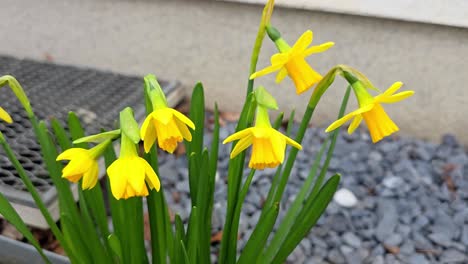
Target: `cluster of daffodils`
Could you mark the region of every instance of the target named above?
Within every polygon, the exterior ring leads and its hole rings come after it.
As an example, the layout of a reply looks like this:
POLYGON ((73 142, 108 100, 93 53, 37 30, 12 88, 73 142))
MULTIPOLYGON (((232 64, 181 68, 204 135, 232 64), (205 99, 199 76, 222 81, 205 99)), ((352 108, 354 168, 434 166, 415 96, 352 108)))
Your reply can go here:
POLYGON ((89 150, 81 148, 73 148, 66 150, 58 156, 56 160, 71 160, 63 169, 62 176, 72 182, 77 182, 82 179, 82 189, 91 189, 97 184, 99 172, 97 159, 101 156, 112 141, 120 137, 120 156, 107 168, 112 194, 117 199, 125 199, 136 196, 145 196, 149 194, 148 189, 160 190, 160 182, 157 175, 149 163, 138 155, 138 143, 143 139, 145 153, 149 152, 157 140, 159 147, 172 154, 179 143, 184 140, 191 141, 191 133, 188 128, 195 129, 193 122, 183 114, 172 108, 168 107, 167 101, 161 88, 153 75, 147 75, 144 80, 152 83, 153 90, 148 91, 152 105, 153 112, 149 114, 139 130, 130 108, 124 109, 120 114, 120 129, 83 138, 74 142, 88 142, 103 141, 89 150))
MULTIPOLYGON (((137 135, 129 136, 129 132, 121 128, 118 133, 111 134, 112 138, 107 139, 90 150, 75 148, 69 149, 58 156, 57 160, 71 160, 63 170, 63 177, 73 182, 78 182, 82 177, 82 189, 88 189, 94 187, 98 179, 98 171, 97 159, 110 144, 113 139, 121 137, 120 157, 107 169, 113 194, 117 199, 148 195, 148 188, 159 190, 160 184, 158 177, 150 165, 138 155, 137 144, 143 139, 144 152, 148 153, 157 140, 159 147, 172 154, 179 143, 184 140, 191 141, 192 137, 190 129, 194 131, 195 125, 187 116, 168 106, 164 93, 153 75, 148 75, 145 80, 153 83, 153 89, 148 92, 153 110, 145 119, 137 135)), ((253 169, 275 168, 284 161, 286 145, 290 145, 300 150, 302 145, 271 127, 268 110, 277 108, 276 100, 261 86, 254 91, 256 113, 254 126, 235 133, 224 140, 224 144, 238 140, 232 150, 230 157, 232 159, 252 145, 251 157, 248 166, 253 169)), ((251 75, 250 80, 277 71, 276 82, 280 82, 288 75, 295 85, 297 94, 302 94, 321 81, 323 77, 308 64, 305 59, 309 55, 325 51, 334 45, 333 41, 310 47, 313 39, 313 31, 306 31, 296 42, 292 47, 283 39, 277 29, 267 25, 266 30, 268 35, 275 44, 280 52, 271 56, 271 65, 251 75)), ((382 104, 398 102, 414 94, 413 90, 394 94, 402 86, 401 82, 394 83, 386 92, 374 97, 367 91, 374 87, 366 87, 363 82, 348 72, 344 72, 344 76, 352 87, 358 101, 360 108, 346 115, 342 118, 334 122, 327 128, 326 132, 333 131, 353 118, 347 132, 352 134, 364 118, 374 143, 395 132, 399 129, 382 108, 382 104)), ((0 118, 11 122, 11 117, 0 107, 0 118)), ((121 118, 121 125, 125 123, 135 123, 132 115, 129 121, 121 118)))

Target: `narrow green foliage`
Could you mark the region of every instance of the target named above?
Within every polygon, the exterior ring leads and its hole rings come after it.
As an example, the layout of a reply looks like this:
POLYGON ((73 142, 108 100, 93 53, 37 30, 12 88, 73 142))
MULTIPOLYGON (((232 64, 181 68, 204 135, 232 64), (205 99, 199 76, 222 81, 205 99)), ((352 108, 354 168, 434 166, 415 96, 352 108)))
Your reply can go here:
POLYGON ((62 150, 70 149, 73 145, 65 129, 64 128, 56 118, 52 118, 51 121, 51 125, 56 139, 58 143, 62 150))
POLYGON ((284 263, 287 257, 307 234, 310 230, 316 223, 325 210, 329 203, 332 199, 340 180, 340 176, 337 173, 326 182, 319 192, 316 198, 312 200, 307 201, 306 205, 309 209, 303 218, 298 218, 298 220, 293 227, 291 232, 286 239, 283 244, 279 251, 271 263, 284 263))
MULTIPOLYGON (((91 250, 99 249, 105 251, 102 253, 98 252, 94 255, 99 256, 101 255, 107 259, 110 253, 110 247, 107 243, 106 239, 110 233, 107 222, 107 218, 102 190, 99 183, 93 188, 83 192, 79 187, 80 201, 80 207, 86 226, 85 228, 90 232, 96 233, 99 235, 94 237, 97 241, 91 250), (100 243, 101 239, 104 242, 105 250, 100 243), (96 223, 98 228, 93 225, 96 223), (99 232, 95 231, 99 230, 99 232)), ((68 124, 72 140, 85 137, 85 132, 78 117, 72 112, 70 112, 68 118, 68 124)), ((76 144, 76 147, 88 148, 88 143, 84 142, 76 144)), ((60 140, 65 141, 65 138, 60 140)))
POLYGON ((198 253, 199 232, 197 230, 199 225, 198 220, 199 220, 197 216, 198 214, 198 209, 196 206, 192 206, 187 234, 187 250, 188 256, 190 263, 197 263, 198 253))
POLYGON ((78 263, 92 263, 93 256, 86 247, 86 240, 84 240, 80 234, 80 232, 72 219, 68 214, 61 213, 61 226, 65 236, 71 245, 73 251, 78 259, 78 263))
POLYGON ((238 262, 240 264, 244 264, 257 263, 257 262, 261 256, 262 250, 266 243, 269 235, 275 223, 279 210, 279 204, 277 203, 267 209, 264 219, 264 224, 255 229, 251 235, 242 252, 238 262))
POLYGON ((35 248, 39 253, 45 263, 51 263, 44 253, 41 247, 30 231, 26 225, 6 198, 0 192, 0 214, 20 232, 35 248))
POLYGON ((175 236, 173 241, 174 245, 173 247, 174 251, 173 258, 171 259, 171 263, 183 263, 184 259, 184 254, 186 254, 185 250, 181 246, 184 245, 186 239, 185 237, 185 233, 184 226, 180 217, 177 213, 175 216, 175 236))
POLYGON ((118 261, 116 262, 118 263, 122 263, 123 259, 123 257, 121 245, 119 238, 114 234, 110 234, 107 239, 108 243, 110 246, 118 261))

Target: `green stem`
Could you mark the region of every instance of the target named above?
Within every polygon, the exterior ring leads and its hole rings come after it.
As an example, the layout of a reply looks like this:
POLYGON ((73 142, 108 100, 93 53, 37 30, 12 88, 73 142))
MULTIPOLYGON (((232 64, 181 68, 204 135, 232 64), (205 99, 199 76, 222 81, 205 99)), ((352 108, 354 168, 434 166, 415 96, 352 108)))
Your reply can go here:
MULTIPOLYGON (((327 155, 326 159, 319 176, 314 186, 310 195, 310 196, 314 198, 318 193, 325 177, 329 164, 333 154, 336 143, 337 137, 339 133, 340 129, 336 129, 338 130, 335 130, 332 136, 332 140, 327 155)), ((341 105, 339 113, 338 118, 339 119, 344 116, 344 114, 349 98, 351 90, 351 86, 348 86, 341 105)))

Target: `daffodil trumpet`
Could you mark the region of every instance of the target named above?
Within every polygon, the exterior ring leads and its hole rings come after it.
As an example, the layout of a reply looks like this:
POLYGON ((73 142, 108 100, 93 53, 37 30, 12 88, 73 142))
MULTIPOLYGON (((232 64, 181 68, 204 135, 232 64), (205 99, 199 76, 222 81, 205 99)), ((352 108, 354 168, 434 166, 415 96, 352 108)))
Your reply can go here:
POLYGON ((261 105, 257 105, 255 126, 240 131, 231 135, 224 140, 223 144, 236 140, 239 140, 231 152, 230 157, 232 159, 236 157, 240 153, 252 145, 252 152, 248 167, 254 169, 275 168, 284 161, 286 143, 300 150, 302 148, 300 144, 271 127, 267 108, 261 105))
POLYGON ((169 107, 163 92, 153 75, 149 75, 145 77, 145 83, 147 79, 149 79, 158 85, 150 85, 154 88, 148 91, 153 110, 146 118, 143 123, 140 130, 140 136, 144 142, 144 150, 148 153, 157 139, 160 148, 170 153, 174 152, 178 144, 184 140, 184 139, 190 142, 193 138, 189 129, 195 130, 195 124, 187 117, 185 115, 174 109, 169 107))
POLYGON ((327 50, 335 44, 332 42, 328 42, 315 46, 309 47, 313 39, 313 32, 309 30, 302 34, 295 44, 291 47, 281 36, 277 29, 267 25, 266 29, 269 36, 274 42, 280 52, 271 56, 271 66, 265 68, 252 74, 249 79, 252 79, 269 74, 274 72, 279 71, 276 77, 276 82, 279 83, 287 76, 291 78, 295 85, 297 94, 300 94, 306 91, 312 87, 322 79, 322 76, 316 71, 306 62, 305 58, 313 54, 323 52, 327 50))
POLYGON ((66 150, 62 153, 56 158, 57 161, 64 160, 70 160, 70 162, 63 168, 62 173, 62 177, 65 178, 71 182, 75 183, 82 179, 81 185, 83 190, 93 188, 96 184, 98 180, 99 169, 97 159, 102 155, 106 148, 110 145, 111 141, 107 140, 103 142, 90 149, 76 148, 71 148, 66 150))
POLYGON ((382 107, 382 104, 392 104, 403 100, 413 95, 415 91, 406 91, 394 94, 399 90, 404 83, 396 82, 392 85, 384 92, 374 97, 369 93, 367 88, 358 80, 348 73, 343 75, 350 83, 356 96, 359 105, 358 109, 333 122, 326 130, 326 132, 332 131, 339 127, 348 121, 352 119, 352 121, 348 129, 349 134, 353 133, 362 121, 364 120, 369 130, 373 143, 375 143, 399 130, 398 126, 395 124, 382 107))

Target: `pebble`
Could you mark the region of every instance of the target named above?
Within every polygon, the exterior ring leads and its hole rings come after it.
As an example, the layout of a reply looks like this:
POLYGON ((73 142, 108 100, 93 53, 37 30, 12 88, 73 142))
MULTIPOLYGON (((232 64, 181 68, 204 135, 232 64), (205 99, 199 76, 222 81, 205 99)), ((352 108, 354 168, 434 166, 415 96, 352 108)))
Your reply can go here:
POLYGON ((344 188, 340 188, 342 189, 337 190, 333 198, 334 201, 339 205, 343 207, 350 208, 356 206, 358 202, 358 200, 354 194, 349 190, 344 188))

